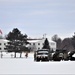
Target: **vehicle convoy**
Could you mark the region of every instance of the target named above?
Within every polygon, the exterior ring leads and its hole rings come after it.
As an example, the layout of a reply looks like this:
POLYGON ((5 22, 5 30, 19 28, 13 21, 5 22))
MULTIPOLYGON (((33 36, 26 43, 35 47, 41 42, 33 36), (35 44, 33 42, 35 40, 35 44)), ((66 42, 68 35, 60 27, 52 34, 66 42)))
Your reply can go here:
POLYGON ((58 61, 63 60, 63 53, 58 51, 59 50, 53 51, 53 52, 48 49, 40 49, 42 50, 38 50, 34 52, 34 61, 41 61, 39 60, 44 61, 50 61, 48 60, 53 61, 58 61))
POLYGON ((75 51, 70 51, 69 55, 67 50, 62 50, 58 49, 55 51, 51 51, 48 49, 40 49, 42 50, 38 50, 34 52, 34 61, 50 61, 48 60, 53 61, 62 61, 60 60, 69 61, 67 60, 75 61, 75 57, 72 56, 75 54, 75 51))

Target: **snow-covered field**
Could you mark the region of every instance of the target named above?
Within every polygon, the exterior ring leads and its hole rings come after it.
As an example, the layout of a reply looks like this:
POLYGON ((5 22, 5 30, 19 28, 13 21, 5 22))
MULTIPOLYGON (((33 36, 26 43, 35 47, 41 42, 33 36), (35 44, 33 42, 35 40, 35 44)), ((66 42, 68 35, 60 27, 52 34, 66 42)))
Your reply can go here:
MULTIPOLYGON (((23 53, 22 58, 19 58, 19 54, 17 54, 17 58, 13 58, 13 55, 11 59, 11 53, 3 53, 3 58, 0 58, 0 74, 75 74, 75 61, 65 61, 55 62, 51 61, 47 62, 34 62, 33 53, 29 53, 29 57, 27 58, 26 59, 23 53)), ((12 54, 14 54, 13 52, 12 54)))

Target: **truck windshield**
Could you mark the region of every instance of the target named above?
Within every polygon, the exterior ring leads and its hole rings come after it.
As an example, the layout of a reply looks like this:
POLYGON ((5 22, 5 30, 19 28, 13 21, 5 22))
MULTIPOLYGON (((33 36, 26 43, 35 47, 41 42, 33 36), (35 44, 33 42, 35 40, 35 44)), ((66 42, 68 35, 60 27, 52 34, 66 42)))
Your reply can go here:
POLYGON ((37 54, 48 54, 48 51, 38 51, 37 54))

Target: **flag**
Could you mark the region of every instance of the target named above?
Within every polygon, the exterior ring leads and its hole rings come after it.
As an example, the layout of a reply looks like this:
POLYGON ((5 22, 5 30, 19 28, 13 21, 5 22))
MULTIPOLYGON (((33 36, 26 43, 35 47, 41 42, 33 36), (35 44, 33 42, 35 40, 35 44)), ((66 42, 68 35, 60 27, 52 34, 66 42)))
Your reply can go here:
POLYGON ((2 31, 0 29, 0 34, 2 34, 2 31))

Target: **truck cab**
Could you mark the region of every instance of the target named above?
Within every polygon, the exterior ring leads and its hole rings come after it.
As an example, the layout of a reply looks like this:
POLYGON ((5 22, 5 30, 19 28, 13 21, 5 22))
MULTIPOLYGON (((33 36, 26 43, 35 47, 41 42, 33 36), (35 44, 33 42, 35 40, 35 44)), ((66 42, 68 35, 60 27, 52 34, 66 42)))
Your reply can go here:
POLYGON ((40 49, 42 50, 38 50, 34 52, 34 61, 49 61, 50 57, 49 55, 50 55, 49 49, 40 49))

